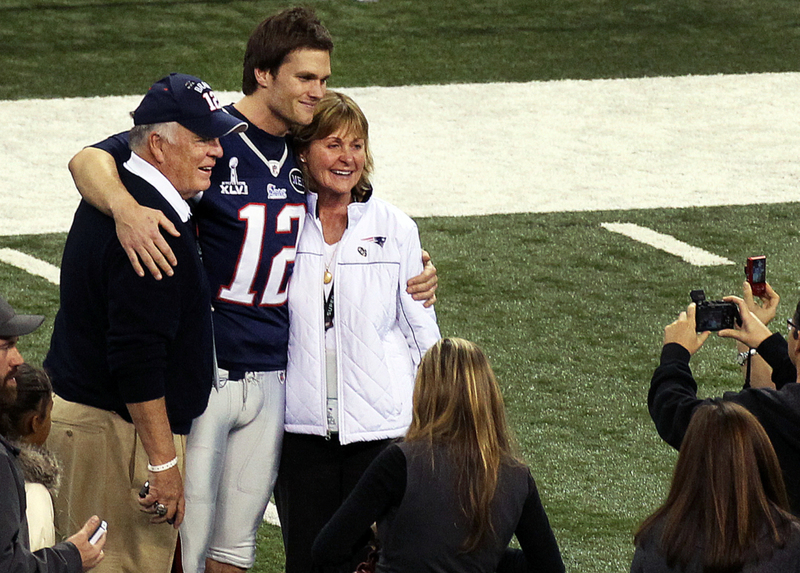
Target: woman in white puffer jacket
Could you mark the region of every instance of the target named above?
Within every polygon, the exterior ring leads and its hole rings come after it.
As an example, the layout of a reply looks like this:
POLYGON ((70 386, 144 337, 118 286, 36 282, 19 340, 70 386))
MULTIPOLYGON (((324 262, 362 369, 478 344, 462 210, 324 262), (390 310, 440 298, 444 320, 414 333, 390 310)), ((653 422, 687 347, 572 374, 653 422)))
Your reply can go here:
POLYGON ((418 230, 412 219, 388 203, 373 197, 369 179, 372 163, 368 148, 368 124, 362 112, 349 97, 330 91, 316 107, 313 123, 296 131, 294 141, 308 188, 307 214, 300 235, 293 274, 289 288, 290 331, 284 445, 275 494, 284 537, 287 573, 307 572, 311 566, 310 549, 318 532, 348 495, 367 466, 393 438, 403 436, 411 420, 411 403, 416 367, 427 349, 440 338, 434 311, 406 293, 406 281, 423 271, 418 230))

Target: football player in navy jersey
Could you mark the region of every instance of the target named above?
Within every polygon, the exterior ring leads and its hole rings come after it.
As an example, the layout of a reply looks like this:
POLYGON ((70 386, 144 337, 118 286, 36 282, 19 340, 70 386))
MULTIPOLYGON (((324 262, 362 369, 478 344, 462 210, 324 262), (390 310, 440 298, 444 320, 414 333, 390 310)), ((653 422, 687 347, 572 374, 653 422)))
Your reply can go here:
MULTIPOLYGON (((221 139, 225 158, 213 169, 211 186, 193 208, 200 246, 211 286, 219 380, 205 413, 195 420, 186 444, 186 516, 180 533, 184 571, 236 572, 248 569, 254 562, 256 534, 277 475, 283 429, 288 321, 286 289, 305 212, 303 180, 286 136, 292 124, 309 124, 330 75, 331 37, 310 9, 293 8, 267 18, 254 31, 245 50, 242 99, 224 109, 249 124, 246 137, 235 135, 221 139)), ((178 232, 161 213, 138 205, 120 183, 116 166, 128 156, 124 133, 76 154, 69 166, 82 197, 115 219, 120 240, 138 274, 144 276, 144 266, 159 280, 178 263, 161 234, 161 228, 175 236, 178 232)), ((429 262, 423 274, 409 281, 409 291, 419 300, 435 301, 436 271, 429 262)))

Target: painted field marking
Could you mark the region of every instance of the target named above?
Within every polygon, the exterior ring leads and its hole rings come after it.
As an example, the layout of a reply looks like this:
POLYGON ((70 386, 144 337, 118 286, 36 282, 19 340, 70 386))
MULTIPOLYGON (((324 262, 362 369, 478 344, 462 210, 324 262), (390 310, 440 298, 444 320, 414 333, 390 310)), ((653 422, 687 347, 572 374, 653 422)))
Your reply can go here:
POLYGON ((51 264, 16 250, 5 248, 0 248, 0 261, 24 270, 33 275, 44 278, 54 284, 59 286, 60 280, 60 268, 51 264))
POLYGON ((263 520, 271 525, 280 527, 280 523, 278 515, 276 506, 272 500, 270 500, 263 516, 263 520))
POLYGON ((615 233, 621 234, 635 240, 679 257, 690 264, 697 266, 708 266, 735 265, 733 261, 716 255, 678 240, 671 236, 657 232, 648 228, 629 223, 602 223, 601 227, 615 233))

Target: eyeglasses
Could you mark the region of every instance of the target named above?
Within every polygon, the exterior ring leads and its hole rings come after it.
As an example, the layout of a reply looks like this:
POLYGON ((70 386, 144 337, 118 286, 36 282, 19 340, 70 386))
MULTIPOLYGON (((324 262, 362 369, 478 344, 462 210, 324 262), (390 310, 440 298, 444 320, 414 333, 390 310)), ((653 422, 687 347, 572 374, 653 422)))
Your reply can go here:
POLYGON ((793 322, 791 318, 786 320, 787 324, 787 329, 790 334, 793 328, 796 331, 800 331, 800 327, 793 322))

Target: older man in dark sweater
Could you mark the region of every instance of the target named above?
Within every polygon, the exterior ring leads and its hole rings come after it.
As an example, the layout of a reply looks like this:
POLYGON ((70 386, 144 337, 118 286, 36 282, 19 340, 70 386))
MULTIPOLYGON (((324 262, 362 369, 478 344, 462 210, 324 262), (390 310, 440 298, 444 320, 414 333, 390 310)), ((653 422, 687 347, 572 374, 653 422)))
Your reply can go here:
POLYGON ((173 275, 162 280, 137 277, 117 239, 113 220, 83 201, 78 208, 65 245, 61 275, 61 303, 45 365, 51 374, 56 397, 53 412, 53 429, 48 444, 63 459, 65 479, 55 505, 57 530, 64 531, 94 513, 106 519, 113 534, 105 549, 106 557, 99 570, 136 573, 169 571, 177 533, 185 511, 181 470, 183 436, 189 432, 192 420, 205 410, 213 380, 211 312, 209 287, 198 252, 187 200, 209 187, 211 170, 222 153, 219 137, 247 128, 245 123, 224 112, 207 83, 188 75, 172 74, 153 85, 133 115, 135 127, 130 132, 131 157, 120 174, 121 181, 139 203, 164 212, 181 234, 165 238, 182 262, 173 275))
MULTIPOLYGON (((789 335, 787 340, 778 333, 773 334, 748 308, 743 299, 727 296, 724 300, 737 303, 742 319, 742 326, 736 329, 721 330, 718 335, 735 339, 754 349, 773 369, 772 378, 775 388, 745 388, 738 392, 726 392, 722 398, 742 405, 757 418, 770 438, 781 465, 792 512, 800 517, 800 387, 797 367, 800 362, 800 303, 788 323, 789 335)), ((653 376, 648 397, 648 405, 651 416, 661 437, 674 448, 679 449, 694 410, 704 401, 696 397, 697 387, 689 366, 689 359, 702 345, 710 333, 695 333, 696 306, 692 304, 676 321, 666 327, 660 363, 653 376)))

